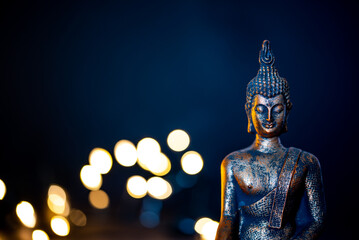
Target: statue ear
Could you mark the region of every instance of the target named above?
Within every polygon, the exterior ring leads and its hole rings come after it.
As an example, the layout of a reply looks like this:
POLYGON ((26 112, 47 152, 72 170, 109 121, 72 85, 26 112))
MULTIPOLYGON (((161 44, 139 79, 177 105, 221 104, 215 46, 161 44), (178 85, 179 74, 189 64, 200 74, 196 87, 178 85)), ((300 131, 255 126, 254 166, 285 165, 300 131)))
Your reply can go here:
POLYGON ((255 134, 256 132, 253 124, 251 115, 250 111, 251 109, 246 107, 246 111, 248 122, 248 129, 247 127, 248 133, 255 134))
POLYGON ((290 108, 288 108, 286 112, 285 120, 284 125, 282 131, 282 133, 284 133, 288 131, 288 126, 287 125, 289 113, 290 112, 290 108))

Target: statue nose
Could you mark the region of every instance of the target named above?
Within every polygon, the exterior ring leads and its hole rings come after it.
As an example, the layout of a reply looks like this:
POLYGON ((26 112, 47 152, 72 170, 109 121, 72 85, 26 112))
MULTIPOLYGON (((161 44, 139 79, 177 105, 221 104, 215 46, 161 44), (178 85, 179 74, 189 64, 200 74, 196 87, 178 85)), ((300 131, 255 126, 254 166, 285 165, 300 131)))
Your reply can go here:
POLYGON ((265 119, 269 122, 272 122, 273 118, 272 117, 271 111, 268 111, 267 119, 265 119))

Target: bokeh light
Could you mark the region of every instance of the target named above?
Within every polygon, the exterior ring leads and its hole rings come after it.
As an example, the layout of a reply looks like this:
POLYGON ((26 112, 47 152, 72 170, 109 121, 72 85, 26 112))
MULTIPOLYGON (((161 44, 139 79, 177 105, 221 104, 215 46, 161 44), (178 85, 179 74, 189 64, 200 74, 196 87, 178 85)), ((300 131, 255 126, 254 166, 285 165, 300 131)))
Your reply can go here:
POLYGON ((156 199, 148 197, 146 198, 144 198, 142 204, 142 211, 151 211, 159 214, 160 213, 163 206, 163 204, 161 200, 156 199))
POLYGON ((149 195, 154 198, 162 200, 168 198, 172 193, 172 188, 169 182, 160 177, 151 177, 147 182, 147 186, 149 195))
POLYGON ((195 221, 193 219, 189 218, 184 218, 179 221, 178 226, 179 230, 184 233, 190 235, 194 234, 194 229, 195 221))
POLYGON ((33 207, 29 202, 23 201, 16 206, 16 213, 21 222, 26 226, 26 227, 31 228, 35 227, 36 223, 36 217, 35 212, 33 207))
POLYGON ((200 234, 202 239, 207 240, 214 240, 215 238, 218 226, 219 225, 218 222, 212 220, 212 219, 205 217, 204 218, 200 218, 196 223, 194 227, 195 231, 200 234))
POLYGON ((90 152, 89 157, 89 162, 91 166, 95 167, 98 171, 99 173, 103 174, 107 174, 110 170, 112 167, 113 162, 112 159, 111 155, 107 150, 100 148, 95 148, 90 152))
POLYGON ((66 236, 68 235, 70 231, 70 227, 69 223, 66 218, 65 218, 61 216, 54 216, 51 220, 50 224, 51 226, 52 231, 57 235, 60 236, 66 236))
POLYGON ((215 221, 211 221, 209 222, 208 222, 203 226, 202 231, 201 237, 205 240, 215 240, 216 234, 218 227, 219 223, 215 221))
POLYGON ((179 152, 184 150, 189 146, 190 142, 190 138, 188 134, 183 130, 179 129, 175 129, 177 130, 173 130, 168 136, 167 141, 168 146, 173 150, 179 152))
POLYGON ((32 234, 32 240, 49 240, 49 239, 48 235, 44 231, 37 229, 38 230, 34 230, 32 234))
POLYGON ((207 223, 213 220, 209 219, 211 218, 204 217, 199 219, 198 219, 195 224, 194 228, 197 233, 202 234, 203 232, 203 228, 205 225, 207 223))
POLYGON ((70 221, 75 225, 81 227, 86 226, 87 221, 87 217, 86 216, 81 210, 77 209, 72 209, 69 216, 70 221))
POLYGON ((0 179, 0 199, 1 201, 4 197, 6 193, 6 186, 4 182, 0 179))
POLYGON ((69 205, 67 201, 67 198, 65 190, 61 187, 57 185, 52 185, 49 187, 48 194, 48 198, 47 203, 50 210, 56 214, 65 215, 66 217, 69 213, 69 205))
POLYGON ((81 169, 80 176, 81 180, 83 184, 87 189, 92 190, 97 190, 101 187, 102 183, 102 177, 100 173, 99 173, 97 169, 90 165, 86 165, 81 169))
POLYGON ((152 228, 156 227, 159 223, 160 221, 159 216, 156 212, 148 211, 144 211, 146 212, 142 212, 140 216, 140 221, 142 225, 148 228, 152 228))
POLYGON ((69 216, 70 212, 70 208, 69 201, 66 201, 65 204, 65 209, 63 213, 61 215, 66 217, 69 216))
POLYGON ((109 198, 107 194, 107 193, 102 190, 98 190, 96 191, 91 191, 89 194, 89 201, 92 206, 98 209, 104 209, 108 207, 109 205, 109 198))
POLYGON ((171 163, 169 159, 165 154, 161 153, 160 152, 160 156, 157 158, 152 159, 152 160, 148 165, 149 172, 150 171, 155 175, 159 176, 163 176, 167 174, 171 169, 171 163))
POLYGON ((121 140, 117 142, 114 148, 114 151, 115 157, 118 163, 123 166, 128 167, 132 166, 136 163, 137 159, 137 151, 135 146, 131 141, 125 140, 121 140))
POLYGON ((203 160, 201 156, 198 152, 193 151, 189 151, 184 154, 181 159, 181 164, 183 171, 190 175, 193 175, 198 173, 202 170, 203 166, 203 160))
POLYGON ((149 170, 149 169, 148 165, 152 162, 156 162, 159 157, 160 159, 161 153, 161 148, 159 144, 155 139, 151 138, 143 138, 145 139, 140 140, 138 144, 137 143, 137 148, 138 164, 145 170, 149 170))
POLYGON ((126 188, 129 195, 134 198, 140 198, 144 197, 147 193, 147 183, 145 179, 142 177, 137 175, 129 178, 127 182, 126 188))

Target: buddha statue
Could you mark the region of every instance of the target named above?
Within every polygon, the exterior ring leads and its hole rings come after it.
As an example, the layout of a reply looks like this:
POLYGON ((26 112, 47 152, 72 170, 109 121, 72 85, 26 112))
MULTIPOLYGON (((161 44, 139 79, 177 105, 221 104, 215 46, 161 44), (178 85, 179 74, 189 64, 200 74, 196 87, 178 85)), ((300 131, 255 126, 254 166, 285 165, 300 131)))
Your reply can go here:
POLYGON ((270 47, 269 41, 264 40, 259 56, 260 68, 256 76, 247 85, 245 109, 248 117, 248 132, 255 134, 255 139, 252 145, 244 149, 231 153, 224 158, 221 165, 221 217, 216 236, 216 240, 238 239, 262 240, 277 239, 317 239, 322 229, 326 210, 320 165, 318 159, 312 154, 293 147, 287 148, 282 145, 279 138, 281 134, 287 131, 287 119, 292 106, 290 101, 289 88, 287 81, 279 75, 274 65, 275 59, 270 47))

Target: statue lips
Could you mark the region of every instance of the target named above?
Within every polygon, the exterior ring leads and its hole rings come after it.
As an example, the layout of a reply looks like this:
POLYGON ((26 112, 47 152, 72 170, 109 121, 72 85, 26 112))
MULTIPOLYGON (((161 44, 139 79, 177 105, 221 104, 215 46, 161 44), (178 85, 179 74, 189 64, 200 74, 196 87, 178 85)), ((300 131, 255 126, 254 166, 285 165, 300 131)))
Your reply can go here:
POLYGON ((275 123, 263 123, 262 126, 267 129, 270 129, 275 127, 275 123))

